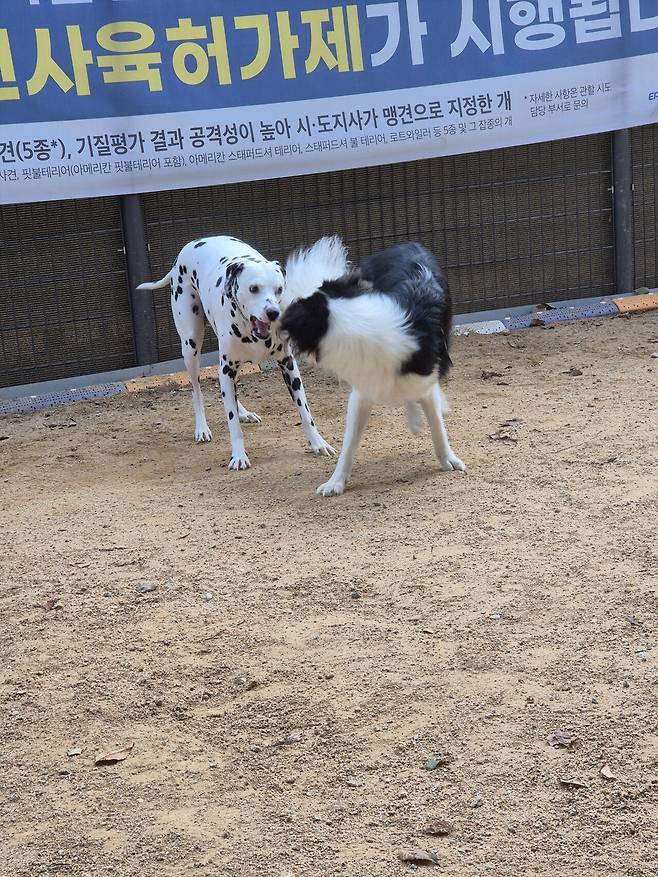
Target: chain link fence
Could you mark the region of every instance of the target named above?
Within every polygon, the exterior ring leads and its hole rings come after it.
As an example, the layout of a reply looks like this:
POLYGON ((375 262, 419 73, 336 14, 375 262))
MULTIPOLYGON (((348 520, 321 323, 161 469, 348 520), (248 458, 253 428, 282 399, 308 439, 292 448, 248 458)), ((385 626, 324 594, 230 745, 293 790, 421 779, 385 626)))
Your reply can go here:
MULTIPOLYGON (((198 236, 227 233, 243 239, 271 258, 283 260, 290 249, 326 234, 339 233, 348 244, 353 262, 400 239, 418 239, 434 251, 447 270, 458 314, 542 302, 611 294, 617 291, 614 219, 613 134, 602 134, 506 149, 332 173, 143 195, 144 234, 152 279, 166 274, 183 243, 198 236)), ((131 315, 131 285, 138 281, 126 266, 123 246, 131 247, 130 228, 122 235, 119 198, 0 207, 3 250, 0 262, 0 387, 122 368, 137 364, 135 337, 140 327, 131 315)), ((635 286, 658 286, 657 196, 658 124, 632 130, 635 286)), ((180 357, 180 347, 171 316, 167 289, 153 294, 152 348, 159 362, 180 357)), ((216 339, 208 332, 204 350, 216 349, 216 339)))

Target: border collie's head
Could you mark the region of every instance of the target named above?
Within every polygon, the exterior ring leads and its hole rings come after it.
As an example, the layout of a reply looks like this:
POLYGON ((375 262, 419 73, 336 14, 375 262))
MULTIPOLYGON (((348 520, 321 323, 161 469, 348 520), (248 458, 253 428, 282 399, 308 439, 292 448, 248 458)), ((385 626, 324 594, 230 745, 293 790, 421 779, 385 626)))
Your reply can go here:
POLYGON ((351 299, 370 290, 372 286, 363 279, 359 270, 337 279, 324 282, 320 288, 310 296, 293 301, 285 310, 280 326, 282 333, 288 336, 293 347, 297 352, 310 355, 319 361, 319 345, 329 329, 330 309, 330 300, 335 299, 351 299))

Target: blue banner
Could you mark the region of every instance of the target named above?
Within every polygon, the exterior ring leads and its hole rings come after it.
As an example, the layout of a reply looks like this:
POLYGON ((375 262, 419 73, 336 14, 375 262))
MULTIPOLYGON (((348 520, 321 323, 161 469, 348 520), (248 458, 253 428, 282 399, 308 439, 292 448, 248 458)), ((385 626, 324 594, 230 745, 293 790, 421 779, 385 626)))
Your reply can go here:
MULTIPOLYGON (((147 188, 166 188, 297 173, 492 147, 653 121, 658 116, 658 0, 358 0, 329 3, 316 0, 22 0, 3 0, 0 10, 0 199, 21 201, 63 196, 64 186, 27 186, 22 196, 11 183, 34 181, 21 171, 109 158, 113 170, 90 171, 104 194, 147 188), (338 159, 296 161, 286 169, 266 147, 299 145, 304 152, 323 135, 339 135, 340 148, 314 150, 319 153, 346 152, 338 159), (264 153, 217 160, 195 172, 206 146, 221 154, 230 146, 264 153), (141 160, 172 158, 171 164, 119 169, 126 155, 141 160), (85 138, 119 138, 118 149, 86 148, 85 138), (355 121, 335 121, 336 110, 349 110, 355 121), (395 130, 426 134, 390 139, 395 130), (622 99, 614 114, 611 103, 622 99)), ((89 179, 88 194, 99 194, 99 188, 89 179)), ((301 154, 293 150, 277 157, 289 159, 301 154)), ((86 190, 78 184, 70 186, 74 195, 86 190)))

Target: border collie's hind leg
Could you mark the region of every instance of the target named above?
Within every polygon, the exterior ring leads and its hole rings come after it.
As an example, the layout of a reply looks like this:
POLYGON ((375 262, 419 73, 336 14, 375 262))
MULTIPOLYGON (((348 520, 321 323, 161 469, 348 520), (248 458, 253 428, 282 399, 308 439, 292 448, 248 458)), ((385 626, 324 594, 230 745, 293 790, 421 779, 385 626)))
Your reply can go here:
POLYGON ((325 497, 342 494, 350 478, 354 457, 370 414, 373 404, 357 390, 353 388, 348 401, 345 432, 342 447, 336 467, 331 477, 328 481, 317 488, 317 494, 325 497))
POLYGON ((438 384, 435 384, 430 394, 420 401, 429 424, 436 456, 442 470, 447 471, 455 470, 466 471, 466 466, 460 458, 455 454, 450 445, 443 417, 443 412, 445 404, 442 392, 438 384))

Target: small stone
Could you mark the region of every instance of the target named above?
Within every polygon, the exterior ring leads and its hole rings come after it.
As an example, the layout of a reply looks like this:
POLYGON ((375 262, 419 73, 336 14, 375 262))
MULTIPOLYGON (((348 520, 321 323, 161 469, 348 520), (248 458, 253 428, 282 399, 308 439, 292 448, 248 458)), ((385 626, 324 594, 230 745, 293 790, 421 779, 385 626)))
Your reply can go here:
POLYGON ((301 741, 303 736, 302 731, 296 730, 291 732, 283 738, 278 741, 278 745, 292 745, 301 741))
POLYGON ((203 599, 207 601, 211 601, 214 597, 214 593, 211 591, 207 591, 203 593, 203 599))
POLYGON ((362 595, 360 591, 356 589, 353 589, 350 595, 352 599, 360 599, 362 595))
POLYGON ((449 753, 444 753, 435 757, 427 759, 424 766, 426 770, 431 771, 439 767, 448 765, 455 760, 454 756, 449 753))
POLYGON ((140 593, 148 593, 153 592, 157 590, 157 585, 150 583, 143 582, 137 585, 136 590, 140 593))
POLYGON ((346 781, 347 785, 353 788, 357 788, 360 787, 361 783, 359 781, 356 777, 349 777, 346 781))
POLYGON ((433 836, 446 836, 453 832, 454 828, 449 822, 441 819, 438 819, 428 824, 424 831, 425 834, 433 836))

